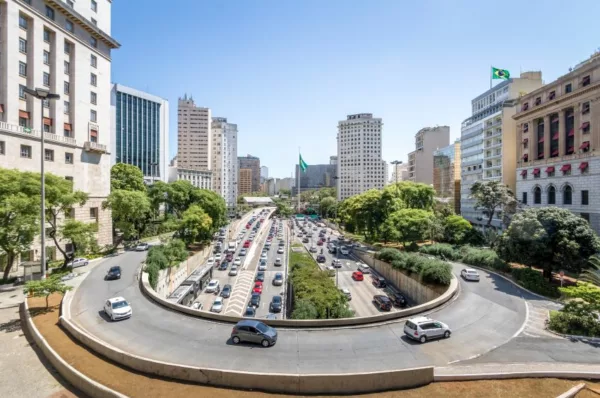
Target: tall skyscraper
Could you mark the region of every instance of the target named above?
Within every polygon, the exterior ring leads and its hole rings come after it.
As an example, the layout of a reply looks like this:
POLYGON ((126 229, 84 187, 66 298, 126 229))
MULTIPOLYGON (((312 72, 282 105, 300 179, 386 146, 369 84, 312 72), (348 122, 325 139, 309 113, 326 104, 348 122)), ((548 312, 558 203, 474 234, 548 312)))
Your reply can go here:
MULTIPOLYGON (((0 167, 36 172, 40 171, 41 156, 45 157, 45 171, 72 180, 74 189, 90 193, 86 205, 74 207, 74 216, 77 220, 98 224, 97 241, 100 246, 112 243, 112 224, 110 212, 101 206, 110 192, 110 174, 111 160, 108 154, 111 143, 110 97, 111 93, 111 51, 121 46, 111 36, 111 0, 96 0, 92 9, 89 2, 45 2, 39 1, 0 1, 0 154, 0 167), (41 88, 60 95, 60 99, 45 101, 42 106, 40 99, 25 93, 25 89, 41 88), (45 151, 41 154, 40 138, 43 131, 45 151)), ((22 253, 27 259, 36 260, 40 254, 40 242, 36 239, 29 253, 22 253)), ((51 259, 59 256, 51 239, 46 239, 47 255, 51 259)))
POLYGON ((456 140, 455 143, 433 152, 433 184, 438 200, 448 203, 452 206, 456 214, 460 214, 460 183, 461 175, 460 140, 456 140))
POLYGON ((433 152, 440 148, 447 147, 450 143, 450 130, 449 126, 436 126, 423 128, 416 133, 415 138, 415 151, 408 154, 408 171, 409 173, 408 180, 417 183, 423 183, 429 185, 433 184, 433 152))
POLYGON ((261 183, 265 182, 269 177, 269 171, 267 166, 261 166, 260 171, 260 175, 261 183))
POLYGON ((253 174, 253 170, 248 168, 239 169, 239 194, 241 195, 245 194, 249 194, 253 192, 259 192, 253 190, 252 187, 253 174))
POLYGON ((209 170, 212 165, 212 143, 211 120, 211 109, 196 106, 192 97, 188 98, 186 94, 183 98, 179 98, 178 103, 178 150, 177 154, 178 162, 178 166, 184 169, 197 170, 209 170))
POLYGON ((148 183, 159 180, 167 182, 168 178, 169 108, 167 100, 158 97, 120 84, 114 84, 111 91, 111 111, 112 122, 111 151, 112 163, 125 163, 139 167, 142 171, 145 179, 148 183))
POLYGON ((258 192, 261 190, 260 179, 260 158, 249 155, 243 157, 238 157, 239 166, 238 166, 240 171, 243 169, 248 169, 252 170, 252 175, 251 192, 258 192))
POLYGON ((237 149, 237 140, 238 132, 236 124, 228 123, 226 118, 214 117, 212 120, 212 154, 213 190, 224 198, 227 206, 232 211, 236 206, 238 191, 238 172, 237 149))
MULTIPOLYGON (((519 77, 506 80, 486 91, 472 100, 472 115, 462 123, 461 134, 461 215, 477 227, 481 227, 487 223, 486 216, 474 208, 475 203, 471 197, 471 186, 478 180, 498 180, 507 185, 514 193, 516 178, 516 124, 513 117, 516 112, 517 98, 537 89, 543 85, 541 72, 523 72, 519 77)), ((502 221, 499 217, 492 220, 492 228, 502 228, 502 221)))
POLYGON ((360 114, 348 115, 346 120, 340 121, 338 125, 337 148, 337 189, 338 201, 374 188, 382 189, 385 185, 386 165, 382 158, 382 119, 374 118, 372 114, 364 113, 360 114))

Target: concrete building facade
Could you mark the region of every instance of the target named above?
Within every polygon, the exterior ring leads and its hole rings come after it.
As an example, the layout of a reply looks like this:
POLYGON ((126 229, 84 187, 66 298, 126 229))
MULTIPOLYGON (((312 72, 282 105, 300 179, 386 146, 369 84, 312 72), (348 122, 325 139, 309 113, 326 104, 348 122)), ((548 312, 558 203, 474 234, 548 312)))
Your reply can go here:
POLYGON ((337 192, 338 200, 342 200, 374 188, 381 189, 386 185, 386 165, 382 158, 382 130, 383 124, 381 118, 373 118, 372 114, 364 113, 360 114, 348 115, 346 120, 339 121, 338 125, 337 146, 337 192))
POLYGON ((269 171, 267 166, 261 166, 260 171, 260 182, 262 183, 266 181, 269 177, 269 171))
POLYGON ((260 158, 248 155, 244 157, 238 157, 238 166, 239 170, 244 169, 248 169, 252 170, 251 192, 258 192, 261 190, 260 181, 260 168, 261 170, 260 162, 260 158))
POLYGON ((276 187, 276 192, 279 194, 281 190, 288 190, 291 192, 294 188, 296 184, 296 179, 291 177, 287 177, 285 178, 277 179, 276 183, 275 181, 276 187))
POLYGON ((337 156, 330 156, 330 163, 328 164, 333 165, 337 165, 338 160, 337 156))
POLYGON ((555 206, 568 209, 586 219, 595 231, 600 234, 600 131, 600 53, 595 53, 592 57, 576 66, 572 71, 552 82, 520 98, 514 119, 517 123, 515 149, 517 155, 516 166, 513 176, 516 180, 516 197, 523 205, 536 207, 545 206, 555 206))
POLYGON ((449 204, 453 207, 455 214, 460 214, 461 192, 460 188, 461 182, 461 149, 460 140, 457 140, 455 143, 433 152, 433 184, 438 200, 449 204))
POLYGON ((417 183, 423 183, 429 185, 433 184, 433 152, 440 148, 447 147, 450 143, 450 126, 436 126, 434 127, 426 127, 419 130, 415 136, 415 151, 408 154, 408 180, 417 183))
MULTIPOLYGON (((486 91, 472 100, 472 116, 463 122, 461 132, 461 215, 476 227, 483 227, 487 222, 482 212, 474 208, 475 202, 471 197, 471 188, 474 183, 481 180, 495 180, 503 182, 514 192, 516 185, 515 177, 516 157, 516 124, 512 117, 516 112, 516 106, 518 98, 539 88, 543 85, 541 72, 523 72, 520 77, 506 80, 486 91)), ((498 229, 503 227, 501 216, 497 216, 492 221, 492 227, 498 229)))
POLYGON ((113 84, 111 92, 111 154, 112 164, 121 163, 131 164, 140 168, 147 183, 158 181, 168 182, 169 130, 169 106, 167 100, 120 84, 113 84))
POLYGON ((172 182, 176 181, 181 180, 189 181, 194 187, 207 190, 212 190, 212 181, 213 175, 211 171, 206 170, 202 171, 203 170, 184 169, 176 167, 168 167, 168 182, 172 182))
POLYGON ((178 103, 178 150, 177 154, 178 162, 178 166, 184 169, 199 170, 209 170, 212 165, 212 151, 211 112, 210 108, 198 107, 196 106, 192 97, 188 98, 186 94, 183 98, 179 98, 178 103))
POLYGON ((212 168, 213 176, 212 180, 213 184, 213 190, 218 194, 223 197, 228 208, 232 211, 236 207, 238 192, 238 175, 237 144, 238 130, 236 124, 228 123, 226 118, 220 118, 214 117, 211 124, 212 138, 212 168))
MULTIPOLYGON (((329 164, 320 164, 312 165, 313 164, 307 166, 305 171, 300 171, 298 165, 295 166, 295 178, 297 182, 299 177, 301 192, 305 190, 316 189, 331 187, 335 187, 336 183, 335 176, 337 172, 337 166, 329 164)), ((293 194, 294 196, 297 192, 298 187, 294 187, 293 194)))
POLYGON ((240 168, 239 171, 239 185, 238 183, 239 191, 240 196, 244 194, 249 194, 253 192, 259 192, 253 190, 252 184, 253 180, 253 170, 248 168, 240 168))
MULTIPOLYGON (((89 199, 85 205, 74 208, 74 217, 79 220, 98 224, 97 241, 100 246, 112 243, 112 224, 110 211, 101 207, 110 192, 111 142, 110 94, 111 90, 111 51, 121 46, 111 36, 111 0, 97 0, 95 9, 90 9, 89 2, 66 2, 55 0, 31 0, 27 1, 0 1, 0 167, 39 172, 41 157, 44 156, 45 171, 73 181, 73 188, 89 193, 89 199), (60 99, 47 101, 42 105, 39 100, 25 93, 24 88, 41 88, 60 95, 60 99), (45 154, 41 154, 40 139, 43 135, 45 142, 45 154)), ((21 260, 37 260, 40 254, 39 239, 35 240, 30 252, 24 253, 21 260)), ((48 256, 55 259, 58 255, 52 239, 47 238, 48 256)))

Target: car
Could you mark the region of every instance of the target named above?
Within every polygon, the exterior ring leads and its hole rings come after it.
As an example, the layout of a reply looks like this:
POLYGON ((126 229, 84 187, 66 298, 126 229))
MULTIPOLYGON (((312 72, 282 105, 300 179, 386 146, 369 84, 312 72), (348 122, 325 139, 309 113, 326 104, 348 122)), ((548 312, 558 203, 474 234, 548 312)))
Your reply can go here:
POLYGON ((303 235, 302 231, 301 233, 300 231, 297 235, 298 237, 302 237, 303 235))
POLYGON ((277 272, 274 277, 272 281, 272 284, 275 286, 279 286, 283 285, 283 273, 279 272, 277 272))
POLYGON ((480 280, 480 276, 478 272, 476 270, 472 269, 462 269, 461 272, 461 276, 464 280, 471 281, 478 281, 480 280))
POLYGON ((250 247, 251 243, 250 240, 246 240, 243 245, 243 248, 247 248, 246 249, 250 247))
POLYGON ((407 306, 407 301, 405 297, 401 294, 397 292, 392 291, 388 291, 387 294, 393 305, 397 307, 403 308, 407 306))
POLYGON ((373 302, 374 304, 379 310, 384 311, 391 311, 392 306, 392 302, 391 301, 387 296, 383 295, 375 295, 373 298, 373 302))
POLYGON ((266 271, 267 269, 267 264, 265 259, 261 260, 258 267, 258 271, 266 271))
POLYGON ((386 281, 383 277, 372 275, 372 284, 377 288, 384 288, 387 286, 387 282, 386 281))
POLYGON ((333 254, 337 254, 337 249, 336 247, 332 245, 329 249, 329 253, 333 254))
POLYGON ((265 277, 265 273, 262 271, 258 271, 255 277, 255 281, 265 282, 264 281, 265 277))
POLYGON ((251 235, 248 239, 248 241, 253 242, 254 241, 254 237, 252 236, 251 235))
POLYGON ((194 302, 191 307, 192 309, 201 310, 203 309, 203 304, 199 302, 194 302))
POLYGON ((220 294, 221 297, 225 298, 229 298, 231 294, 232 290, 232 286, 229 284, 225 284, 220 294))
POLYGON ((232 262, 233 260, 233 255, 230 253, 226 255, 225 260, 228 262, 232 262))
POLYGON ((257 293, 252 293, 251 298, 249 303, 249 307, 253 307, 257 308, 260 304, 261 296, 261 294, 257 293))
POLYGON ((247 342, 260 344, 265 348, 276 344, 277 338, 277 330, 259 321, 253 320, 242 320, 235 325, 231 333, 231 340, 234 344, 238 344, 242 342, 247 342))
POLYGON ((149 248, 149 244, 147 243, 141 243, 137 245, 135 249, 137 251, 147 251, 149 248))
POLYGON ((221 261, 222 257, 221 253, 217 253, 216 255, 215 253, 214 259, 215 257, 215 261, 221 261))
POLYGON ((260 255, 260 258, 264 258, 266 261, 267 257, 267 253, 266 252, 262 252, 260 255))
POLYGON ((352 298, 352 296, 350 290, 346 288, 342 288, 344 289, 340 289, 340 290, 346 297, 349 302, 352 298))
POLYGON ((86 266, 89 264, 89 260, 86 258, 76 258, 67 264, 68 267, 75 268, 79 267, 86 266))
POLYGON ((107 316, 113 321, 114 321, 131 317, 132 313, 132 309, 128 302, 122 297, 114 297, 116 298, 111 298, 105 301, 104 306, 104 311, 107 316))
POLYGON ((280 241, 279 241, 278 245, 279 247, 283 247, 285 244, 286 243, 282 240, 280 241))
POLYGON ((251 228, 251 224, 247 224, 246 227, 246 229, 250 229, 251 228))
POLYGON ((223 307, 223 298, 221 297, 217 297, 214 301, 210 309, 211 312, 219 313, 222 311, 223 307))
POLYGON ((340 260, 339 259, 335 259, 333 260, 331 265, 335 268, 341 268, 342 266, 342 264, 340 260))
POLYGON ((281 258, 276 258, 275 263, 274 261, 274 266, 282 266, 282 262, 281 258))
POLYGON ((245 256, 247 254, 247 250, 246 248, 242 248, 241 250, 240 248, 239 256, 245 256))
POLYGON ((282 297, 278 295, 274 295, 276 296, 273 296, 269 307, 270 312, 277 313, 281 312, 282 308, 282 297))
POLYGON ((311 246, 309 250, 312 253, 317 253, 318 250, 316 246, 311 246))
POLYGON ((319 255, 318 255, 316 260, 318 264, 319 263, 325 263, 327 260, 325 256, 321 254, 319 255))
POLYGON ((242 265, 241 264, 241 259, 240 257, 236 257, 233 263, 233 265, 238 266, 242 265))
POLYGON ((419 341, 420 343, 424 343, 429 340, 439 338, 449 338, 452 332, 450 328, 445 324, 427 317, 422 316, 409 319, 405 324, 404 328, 404 332, 407 337, 419 341))
POLYGON ((347 247, 346 246, 342 246, 340 249, 340 253, 343 255, 349 255, 349 251, 347 247))
POLYGON ((256 313, 256 309, 254 307, 250 306, 248 306, 245 311, 243 317, 251 318, 255 317, 256 313))
POLYGON ((229 265, 227 261, 223 261, 223 263, 222 261, 218 267, 218 271, 219 270, 223 271, 228 269, 228 265, 229 265))
POLYGON ((253 293, 255 293, 262 294, 263 288, 262 282, 255 282, 255 284, 253 288, 253 293))
POLYGON ((363 273, 364 274, 370 274, 371 272, 371 271, 370 267, 365 264, 361 263, 358 263, 357 271, 359 271, 363 273))
POLYGON ((303 243, 307 243, 309 242, 309 238, 308 237, 304 237, 302 240, 303 243))
POLYGON ((236 276, 238 273, 238 267, 235 265, 233 265, 230 270, 228 274, 230 276, 236 276))
POLYGON ((364 276, 362 272, 358 271, 354 271, 352 274, 352 279, 354 279, 356 281, 362 281, 364 280, 364 276))
POLYGON ((211 279, 205 290, 205 293, 214 293, 218 292, 219 288, 220 285, 218 280, 214 279, 211 279))
POLYGON ((119 266, 112 266, 108 271, 105 277, 105 280, 111 280, 120 279, 121 277, 121 267, 119 266))
POLYGON ((282 254, 284 253, 284 249, 283 247, 279 247, 277 251, 277 254, 282 254))
POLYGON ((323 246, 323 241, 320 240, 317 242, 317 246, 323 246))

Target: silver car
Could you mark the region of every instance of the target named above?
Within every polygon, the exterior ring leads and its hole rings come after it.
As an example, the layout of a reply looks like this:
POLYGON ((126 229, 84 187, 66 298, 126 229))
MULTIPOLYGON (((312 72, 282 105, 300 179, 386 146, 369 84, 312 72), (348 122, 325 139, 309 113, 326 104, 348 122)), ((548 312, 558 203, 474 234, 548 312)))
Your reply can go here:
POLYGON ((275 344, 277 340, 277 331, 273 328, 259 321, 253 320, 242 320, 235 325, 231 334, 231 339, 234 344, 238 344, 241 342, 248 342, 260 344, 264 347, 268 347, 275 344))
POLYGON ((472 269, 462 269, 461 272, 461 277, 466 280, 477 281, 481 280, 480 279, 480 275, 476 270, 472 269))
POLYGON ((417 317, 408 320, 405 324, 404 328, 404 332, 407 337, 419 341, 420 343, 424 343, 429 340, 440 338, 449 338, 451 334, 450 328, 444 323, 425 317, 417 317))

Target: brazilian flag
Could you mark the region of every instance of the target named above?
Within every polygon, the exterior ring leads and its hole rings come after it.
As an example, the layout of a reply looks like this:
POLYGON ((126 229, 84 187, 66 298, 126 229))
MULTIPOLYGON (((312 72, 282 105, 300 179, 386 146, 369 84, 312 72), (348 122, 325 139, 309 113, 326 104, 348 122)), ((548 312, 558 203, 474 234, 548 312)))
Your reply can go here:
POLYGON ((300 153, 299 156, 299 166, 302 172, 305 172, 308 166, 306 163, 303 159, 300 153))
POLYGON ((509 71, 504 69, 500 69, 492 67, 492 79, 501 79, 508 80, 510 77, 510 73, 509 71))

